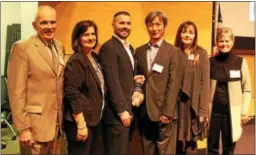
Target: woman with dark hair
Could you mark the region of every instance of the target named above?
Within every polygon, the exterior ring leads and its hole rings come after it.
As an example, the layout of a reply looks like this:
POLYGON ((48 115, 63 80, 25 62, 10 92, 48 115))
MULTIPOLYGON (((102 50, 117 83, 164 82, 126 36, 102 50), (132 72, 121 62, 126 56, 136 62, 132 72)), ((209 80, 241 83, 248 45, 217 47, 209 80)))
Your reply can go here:
POLYGON ((98 33, 96 24, 92 21, 88 20, 84 20, 77 23, 74 28, 72 34, 72 49, 74 50, 74 54, 70 58, 67 63, 64 75, 64 94, 65 92, 64 101, 64 122, 63 124, 65 133, 66 133, 68 145, 68 154, 76 155, 83 154, 92 154, 99 153, 100 148, 101 122, 102 115, 104 107, 104 95, 106 91, 105 88, 104 78, 102 73, 101 68, 97 60, 97 56, 94 52, 95 47, 97 46, 98 40, 98 33))
POLYGON ((196 25, 190 21, 184 21, 179 27, 176 35, 175 44, 178 47, 182 49, 181 58, 181 65, 182 75, 181 88, 179 100, 179 112, 178 135, 178 148, 177 153, 184 153, 192 149, 193 151, 197 147, 196 143, 196 139, 203 139, 205 135, 206 127, 208 118, 209 84, 209 61, 208 56, 206 50, 201 47, 197 44, 198 33, 196 25))
POLYGON ((251 97, 251 82, 249 70, 248 65, 246 59, 238 56, 232 53, 232 49, 234 45, 234 36, 231 28, 223 27, 218 30, 216 38, 217 55, 210 58, 210 102, 210 121, 208 141, 207 143, 208 147, 208 154, 219 154, 219 145, 220 133, 221 131, 222 149, 223 150, 222 154, 234 154, 235 145, 237 141, 238 141, 242 134, 242 126, 247 123, 250 119, 248 113, 250 105, 251 97))

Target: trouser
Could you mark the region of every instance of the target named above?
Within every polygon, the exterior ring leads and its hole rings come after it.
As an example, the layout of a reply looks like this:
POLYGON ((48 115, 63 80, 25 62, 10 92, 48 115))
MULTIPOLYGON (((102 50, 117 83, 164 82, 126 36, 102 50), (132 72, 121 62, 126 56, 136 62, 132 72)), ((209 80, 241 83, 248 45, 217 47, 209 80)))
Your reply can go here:
POLYGON ((45 154, 49 155, 60 154, 60 141, 59 128, 60 127, 56 126, 56 130, 54 139, 52 141, 46 142, 40 142, 36 141, 36 143, 31 147, 26 147, 20 146, 21 148, 21 154, 25 155, 30 154, 36 155, 45 154))
POLYGON ((100 137, 101 139, 101 124, 98 125, 94 127, 87 127, 88 129, 88 136, 85 142, 79 141, 76 140, 77 132, 77 126, 76 122, 75 122, 64 120, 64 130, 67 138, 68 146, 68 154, 71 155, 79 155, 98 154, 103 154, 102 143, 100 137))
POLYGON ((230 120, 229 113, 224 114, 222 113, 214 113, 214 111, 213 111, 211 116, 209 133, 207 145, 208 145, 208 154, 219 154, 219 147, 220 131, 221 133, 222 146, 223 154, 233 154, 234 152, 235 146, 235 142, 232 142, 232 138, 231 125, 230 120))
POLYGON ((125 155, 129 154, 129 146, 131 138, 130 139, 131 134, 130 129, 129 127, 125 127, 122 125, 105 125, 107 124, 103 125, 103 136, 104 142, 105 154, 110 155, 125 155))
POLYGON ((177 131, 177 120, 170 121, 170 123, 166 124, 162 124, 159 122, 152 122, 148 117, 144 117, 144 119, 139 122, 140 137, 141 139, 143 150, 143 154, 147 155, 150 154, 176 154, 176 149, 177 131))

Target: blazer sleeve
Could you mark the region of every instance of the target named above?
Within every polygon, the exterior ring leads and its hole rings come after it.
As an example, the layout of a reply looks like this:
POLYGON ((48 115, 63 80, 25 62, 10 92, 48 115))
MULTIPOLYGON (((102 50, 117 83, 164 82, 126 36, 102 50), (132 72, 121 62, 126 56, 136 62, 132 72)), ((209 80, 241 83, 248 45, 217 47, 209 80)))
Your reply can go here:
MULTIPOLYGON (((134 63, 135 61, 134 66, 134 71, 135 75, 143 75, 141 74, 140 74, 139 70, 138 61, 138 52, 136 48, 136 51, 134 55, 134 63)), ((134 91, 137 91, 143 93, 143 87, 142 89, 143 84, 137 83, 135 81, 134 91)))
POLYGON ((81 112, 83 112, 83 104, 87 103, 88 104, 89 103, 89 99, 80 91, 83 84, 85 73, 85 71, 84 69, 78 60, 72 60, 67 63, 66 68, 64 74, 64 89, 65 99, 67 99, 69 105, 68 107, 72 108, 67 110, 71 110, 72 113, 77 114, 81 112))
POLYGON ((166 94, 167 95, 166 98, 165 106, 163 108, 163 115, 168 116, 166 117, 172 118, 175 116, 175 112, 177 109, 176 105, 177 101, 178 94, 179 90, 177 81, 179 81, 179 78, 177 78, 178 68, 178 56, 179 56, 178 52, 182 52, 177 49, 178 50, 173 50, 173 53, 170 59, 171 59, 169 65, 169 74, 167 86, 165 95, 166 94))
POLYGON ((251 82, 250 75, 247 62, 246 59, 243 58, 242 65, 242 70, 241 68, 242 74, 242 112, 241 110, 243 116, 244 115, 248 115, 249 107, 250 107, 251 95, 251 82))
POLYGON ((19 132, 20 131, 30 128, 31 126, 30 120, 27 113, 25 109, 26 108, 27 100, 27 91, 29 68, 29 63, 28 56, 21 44, 17 43, 14 43, 11 52, 8 65, 8 74, 7 72, 8 77, 7 82, 8 88, 9 98, 11 109, 13 120, 19 132))
MULTIPOLYGON (((99 54, 99 61, 103 69, 104 75, 105 77, 108 90, 107 91, 108 95, 108 99, 111 101, 112 105, 111 105, 117 113, 118 114, 119 114, 127 110, 128 109, 126 101, 121 86, 119 79, 119 74, 121 74, 118 70, 118 57, 114 49, 110 46, 103 46, 100 51, 99 54)), ((122 74, 125 74, 125 70, 124 73, 122 74)))
POLYGON ((201 59, 200 64, 199 64, 201 68, 200 86, 200 98, 198 110, 198 115, 204 117, 208 117, 209 107, 209 102, 210 84, 210 65, 208 56, 206 51, 204 50, 203 50, 201 55, 200 55, 199 59, 201 59))

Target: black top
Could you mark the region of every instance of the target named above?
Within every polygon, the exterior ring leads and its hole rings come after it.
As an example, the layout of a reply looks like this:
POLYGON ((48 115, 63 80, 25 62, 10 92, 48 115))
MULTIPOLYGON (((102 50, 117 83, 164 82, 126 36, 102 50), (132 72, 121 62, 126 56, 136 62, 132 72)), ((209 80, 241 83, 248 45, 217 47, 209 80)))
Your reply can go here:
POLYGON ((214 96, 213 101, 213 112, 224 113, 228 111, 229 98, 228 93, 228 82, 231 81, 235 81, 241 78, 232 78, 230 72, 230 71, 235 70, 241 70, 242 58, 239 57, 235 55, 234 55, 231 51, 226 53, 220 52, 217 56, 210 58, 211 72, 210 70, 211 76, 210 74, 211 79, 213 79, 217 80, 217 82, 214 96))

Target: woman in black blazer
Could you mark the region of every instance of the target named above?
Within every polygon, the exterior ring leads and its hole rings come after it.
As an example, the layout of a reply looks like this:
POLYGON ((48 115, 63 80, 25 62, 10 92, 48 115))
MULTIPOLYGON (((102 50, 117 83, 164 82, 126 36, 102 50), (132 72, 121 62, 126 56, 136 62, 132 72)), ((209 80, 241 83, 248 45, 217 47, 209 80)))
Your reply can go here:
POLYGON ((94 22, 89 20, 85 20, 77 23, 74 28, 72 34, 72 49, 74 50, 74 54, 70 58, 67 63, 64 75, 64 122, 63 126, 67 137, 68 147, 68 154, 80 155, 81 154, 92 154, 99 153, 100 148, 101 122, 102 115, 105 103, 104 102, 105 87, 104 78, 102 73, 101 68, 97 60, 97 55, 93 52, 98 43, 98 38, 97 27, 94 22))

